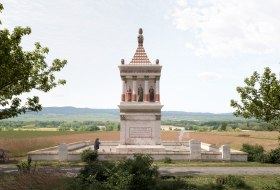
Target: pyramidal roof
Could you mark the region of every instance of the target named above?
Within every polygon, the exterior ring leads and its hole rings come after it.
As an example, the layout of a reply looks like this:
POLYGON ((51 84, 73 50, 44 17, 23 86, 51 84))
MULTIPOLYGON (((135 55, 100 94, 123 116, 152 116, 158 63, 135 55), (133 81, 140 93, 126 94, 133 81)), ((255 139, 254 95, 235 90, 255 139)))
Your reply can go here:
POLYGON ((142 34, 143 32, 142 28, 139 29, 138 42, 138 46, 134 55, 131 61, 130 60, 130 64, 151 64, 151 63, 147 55, 143 46, 143 44, 144 38, 142 34))

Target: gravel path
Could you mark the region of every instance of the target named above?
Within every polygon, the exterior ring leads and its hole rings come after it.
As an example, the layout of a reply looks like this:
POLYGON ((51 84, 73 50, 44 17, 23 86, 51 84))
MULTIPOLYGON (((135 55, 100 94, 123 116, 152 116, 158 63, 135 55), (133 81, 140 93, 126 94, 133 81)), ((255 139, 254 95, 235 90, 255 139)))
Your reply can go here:
MULTIPOLYGON (((226 174, 231 174, 236 175, 234 174, 253 175, 271 175, 280 174, 280 167, 160 167, 159 170, 160 174, 165 175, 183 175, 198 174, 202 175, 213 174, 221 175, 226 174)), ((48 172, 60 172, 70 174, 78 174, 80 169, 82 168, 78 167, 72 168, 60 167, 47 167, 39 169, 48 172)), ((0 174, 13 174, 17 173, 17 168, 5 167, 1 167, 0 165, 0 174)))

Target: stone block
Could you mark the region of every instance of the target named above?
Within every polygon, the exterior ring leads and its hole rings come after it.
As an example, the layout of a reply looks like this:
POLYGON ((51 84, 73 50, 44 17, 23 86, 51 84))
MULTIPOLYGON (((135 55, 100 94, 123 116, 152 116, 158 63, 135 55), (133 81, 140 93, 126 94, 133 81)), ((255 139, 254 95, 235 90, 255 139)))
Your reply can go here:
POLYGON ((220 149, 220 151, 222 154, 222 160, 225 161, 230 161, 231 160, 231 156, 230 147, 227 145, 222 145, 220 149))
POLYGON ((58 157, 59 161, 67 161, 68 157, 68 145, 64 143, 62 145, 61 143, 58 147, 58 157))
POLYGON ((193 139, 189 141, 190 156, 190 160, 201 160, 201 142, 197 140, 193 139))

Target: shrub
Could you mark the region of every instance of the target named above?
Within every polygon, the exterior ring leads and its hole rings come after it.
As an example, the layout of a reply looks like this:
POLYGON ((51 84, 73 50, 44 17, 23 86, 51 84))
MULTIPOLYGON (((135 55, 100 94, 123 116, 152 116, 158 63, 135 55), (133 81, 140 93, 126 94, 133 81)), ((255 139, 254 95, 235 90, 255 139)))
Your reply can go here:
POLYGON ((264 162, 269 163, 275 163, 279 164, 280 162, 280 147, 277 148, 272 150, 265 155, 265 157, 264 162))
POLYGON ((157 190, 182 190, 186 189, 189 190, 193 190, 198 189, 193 185, 187 184, 186 182, 180 179, 176 179, 174 180, 159 180, 155 188, 157 190))
POLYGON ((260 145, 256 145, 242 144, 241 152, 242 151, 243 151, 247 153, 248 153, 248 161, 255 161, 262 162, 264 158, 264 148, 260 145))
POLYGON ((200 132, 204 132, 209 131, 209 128, 207 127, 199 127, 198 130, 200 132))
POLYGON ((133 176, 130 184, 129 189, 134 190, 134 189, 141 190, 145 190, 154 189, 154 188, 156 184, 156 179, 158 175, 157 167, 156 167, 152 165, 153 161, 153 158, 147 155, 135 154, 133 159, 129 159, 125 160, 122 162, 120 162, 117 169, 121 171, 126 171, 133 176))
POLYGON ((165 162, 163 163, 172 163, 172 159, 169 157, 165 157, 163 161, 165 162))
POLYGON ((134 155, 134 159, 129 159, 115 163, 95 160, 88 163, 81 172, 70 185, 68 189, 83 190, 92 189, 105 190, 109 189, 116 190, 122 189, 120 190, 144 190, 155 189, 156 181, 158 174, 157 168, 152 165, 153 159, 149 156, 143 155, 134 155))
POLYGON ((241 179, 242 178, 238 176, 228 175, 226 178, 226 185, 230 186, 228 187, 237 188, 243 187, 245 186, 245 182, 241 179))
POLYGON ((241 132, 243 130, 239 128, 235 128, 236 133, 237 132, 241 132))
POLYGON ((242 177, 237 176, 229 175, 227 176, 221 176, 216 179, 216 183, 219 185, 226 185, 232 188, 236 188, 245 187, 245 182, 240 178, 242 177))
POLYGON ((90 149, 87 149, 83 151, 81 155, 81 160, 85 162, 92 162, 97 160, 98 156, 97 152, 94 152, 94 151, 90 149))
POLYGON ((32 173, 30 172, 34 173, 35 172, 37 167, 37 165, 36 161, 33 165, 31 157, 28 156, 28 157, 27 161, 21 161, 16 165, 19 172, 22 173, 32 173))
POLYGON ((266 185, 264 188, 263 186, 263 190, 279 190, 280 188, 280 180, 277 180, 275 185, 266 185))
POLYGON ((217 178, 216 179, 216 183, 219 185, 224 185, 226 182, 226 177, 222 176, 221 176, 217 178))

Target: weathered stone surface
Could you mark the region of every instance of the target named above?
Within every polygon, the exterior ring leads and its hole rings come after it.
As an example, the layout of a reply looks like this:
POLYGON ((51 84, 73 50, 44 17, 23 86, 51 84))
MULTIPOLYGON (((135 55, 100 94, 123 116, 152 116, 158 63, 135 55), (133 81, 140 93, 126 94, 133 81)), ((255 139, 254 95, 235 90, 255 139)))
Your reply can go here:
POLYGON ((68 157, 68 145, 64 143, 62 145, 61 143, 58 147, 58 157, 59 161, 67 161, 68 157))
POLYGON ((222 145, 220 149, 220 151, 222 154, 222 160, 225 161, 230 161, 231 159, 230 147, 227 145, 222 145))
POLYGON ((190 158, 192 160, 201 160, 201 142, 197 140, 193 139, 189 141, 190 158))

